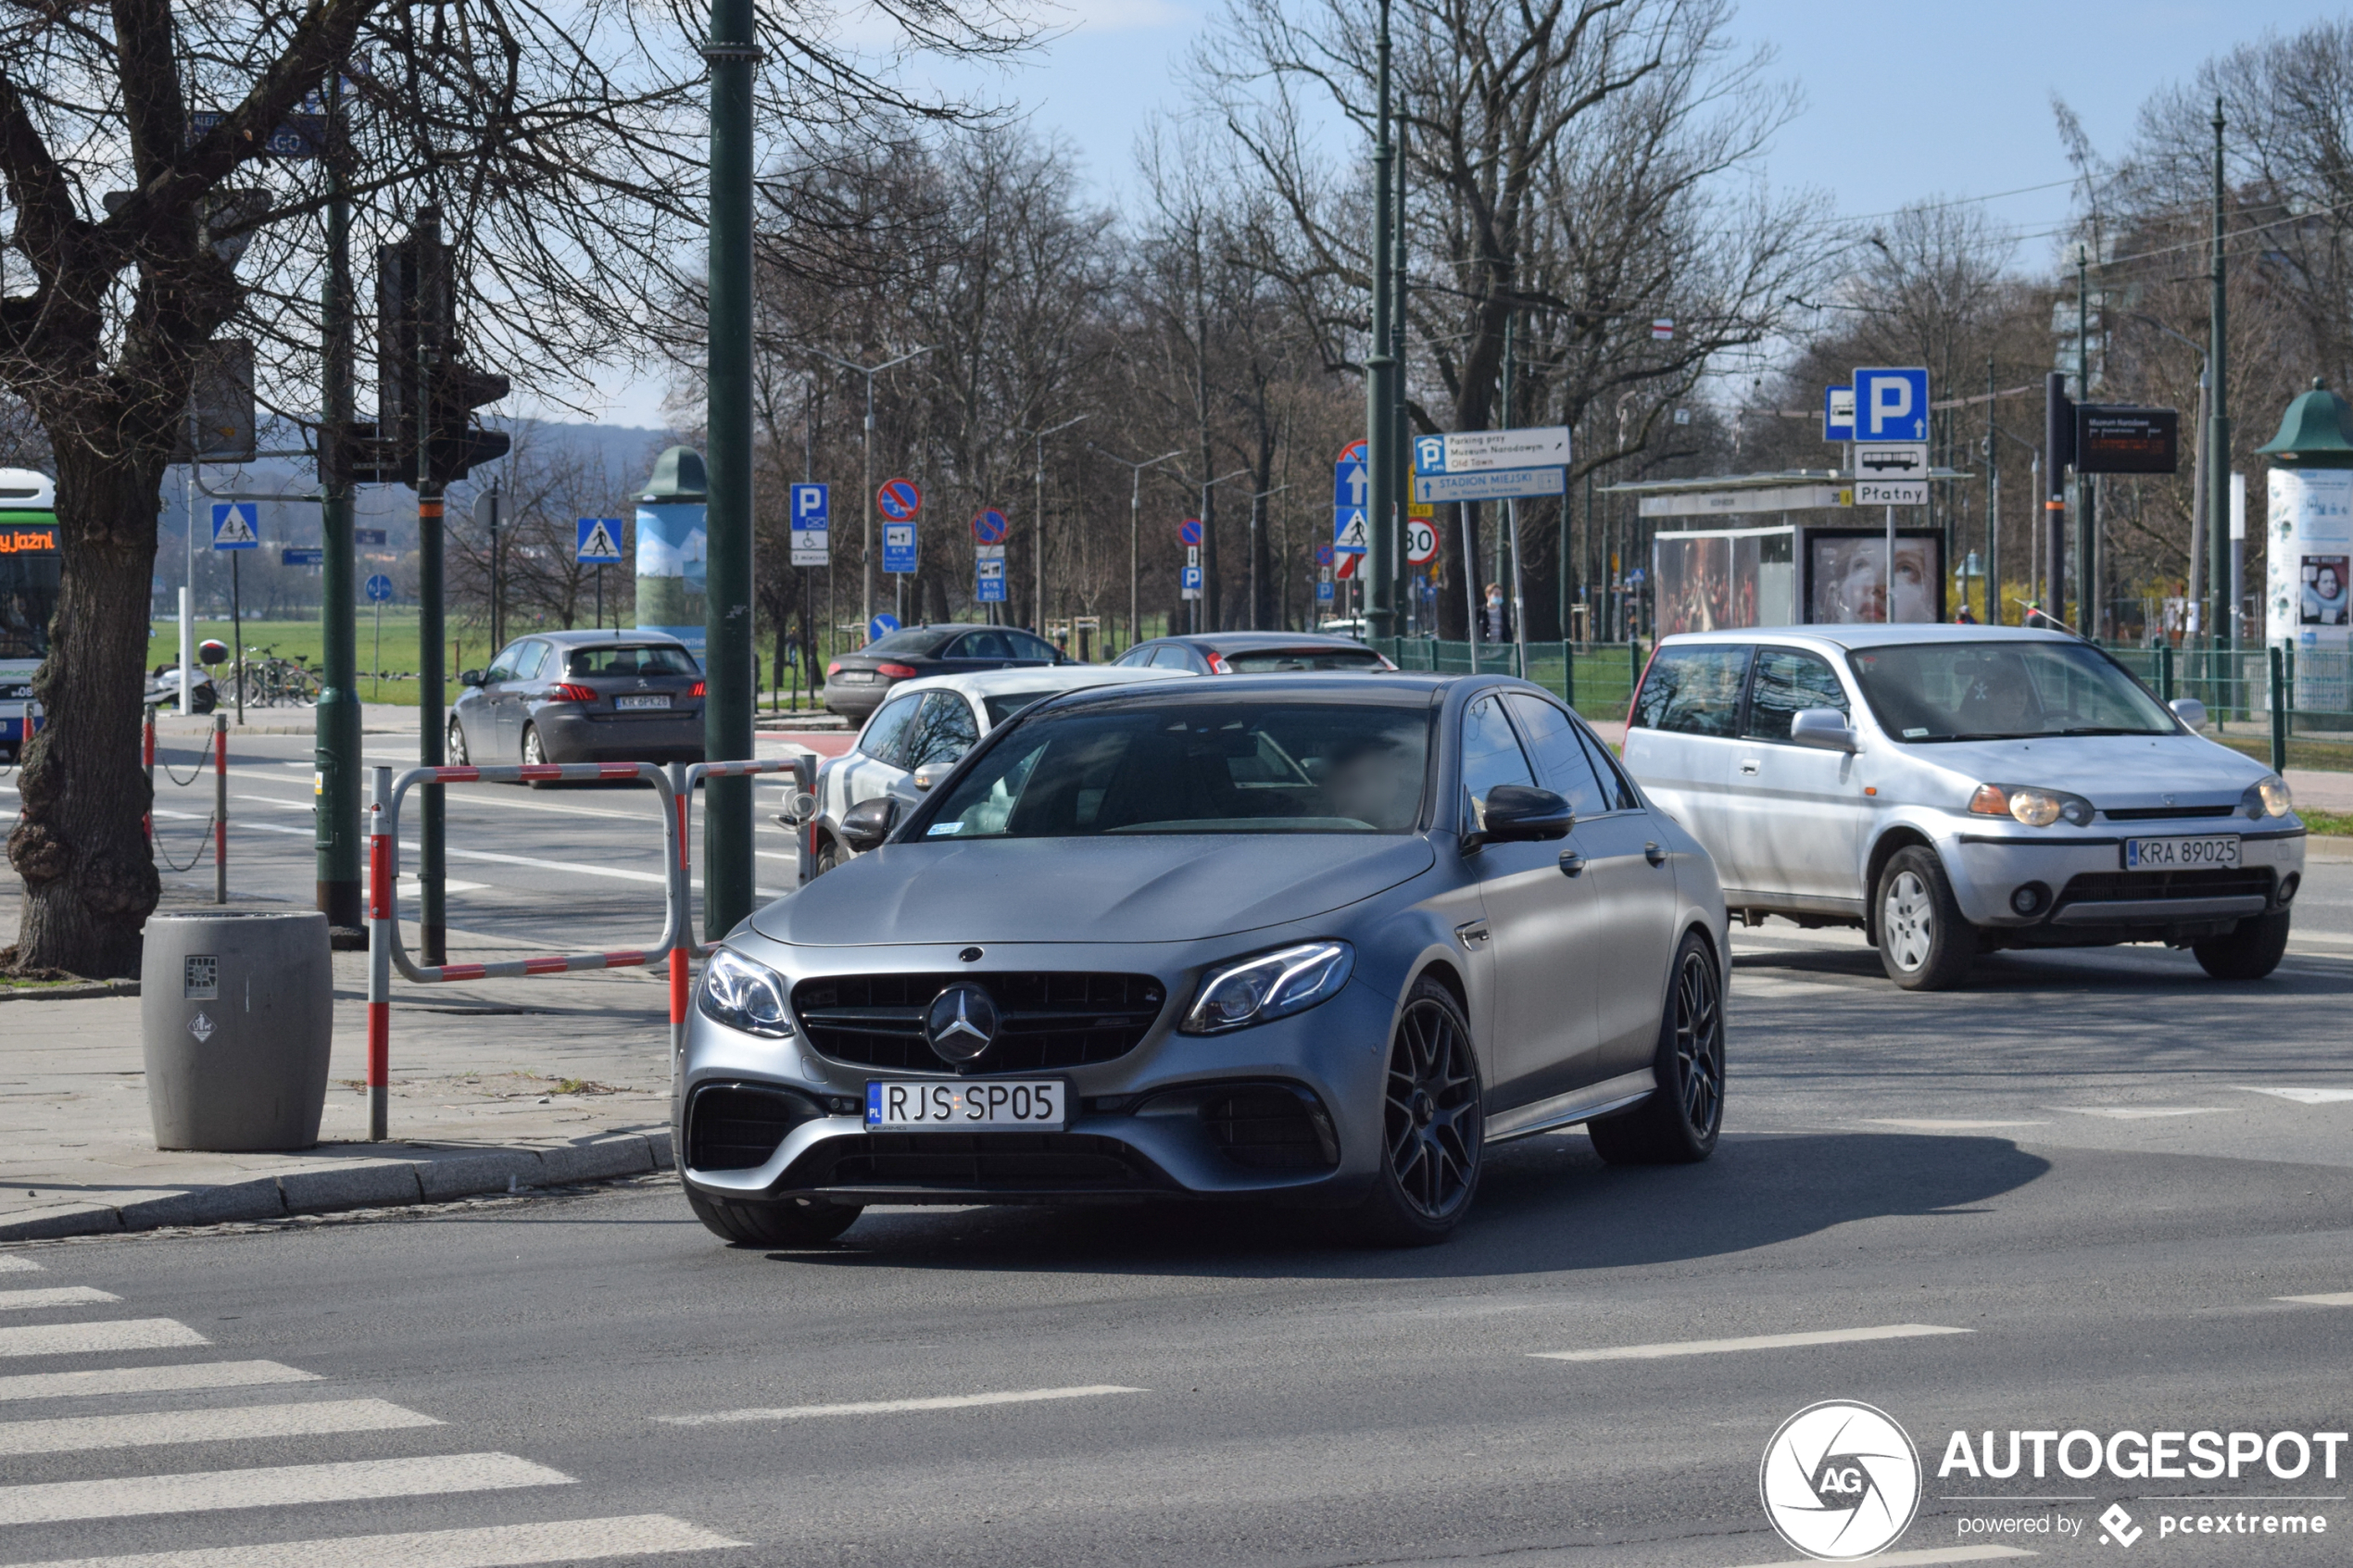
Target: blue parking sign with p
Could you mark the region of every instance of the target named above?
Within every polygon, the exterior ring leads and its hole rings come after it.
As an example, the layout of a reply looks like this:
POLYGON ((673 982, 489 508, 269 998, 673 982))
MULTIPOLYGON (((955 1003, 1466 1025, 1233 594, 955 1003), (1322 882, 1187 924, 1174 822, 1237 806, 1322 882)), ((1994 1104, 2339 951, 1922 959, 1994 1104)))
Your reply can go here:
POLYGON ((814 531, 829 532, 829 487, 824 483, 806 483, 789 485, 789 515, 791 529, 798 532, 814 531))
POLYGON ((1929 371, 1923 368, 1856 369, 1853 378, 1854 405, 1853 439, 1864 442, 1918 442, 1929 440, 1929 371))

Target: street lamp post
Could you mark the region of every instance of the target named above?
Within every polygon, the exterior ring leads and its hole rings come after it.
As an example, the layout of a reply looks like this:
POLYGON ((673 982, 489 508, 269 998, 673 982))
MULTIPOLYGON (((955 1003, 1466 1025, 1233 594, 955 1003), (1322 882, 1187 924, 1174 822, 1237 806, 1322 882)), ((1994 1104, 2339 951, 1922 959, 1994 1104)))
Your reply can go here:
POLYGON ((2225 248, 2226 230, 2222 101, 2218 94, 2211 124, 2214 135, 2211 257, 2210 349, 2208 356, 2209 389, 2208 437, 2208 590, 2216 601, 2210 625, 2215 646, 2227 654, 2235 649, 2239 605, 2223 597, 2229 591, 2227 521, 2229 516, 2230 427, 2227 407, 2227 301, 2225 248))
POLYGON ((1131 647, 1140 640, 1139 596, 1139 535, 1140 474, 1145 470, 1183 455, 1181 448, 1152 458, 1139 461, 1121 458, 1090 442, 1089 448, 1104 458, 1131 469, 1130 609, 1129 627, 1131 647))
POLYGON ((1081 415, 1041 430, 1019 427, 1020 433, 1033 436, 1035 443, 1034 495, 1034 583, 1036 629, 1044 635, 1046 600, 1043 570, 1043 546, 1045 533, 1045 517, 1043 502, 1043 442, 1046 437, 1087 420, 1090 415, 1081 415))
POLYGON ((865 396, 863 428, 863 479, 864 497, 862 508, 862 621, 871 623, 874 614, 874 565, 872 546, 875 510, 875 486, 873 479, 872 439, 874 429, 874 378, 882 371, 933 351, 934 345, 925 345, 892 359, 869 366, 852 362, 815 350, 818 358, 865 378, 865 396))
POLYGON ((1375 637, 1390 635, 1387 570, 1394 548, 1394 521, 1398 470, 1396 383, 1400 370, 1393 351, 1392 213, 1391 39, 1390 0, 1380 6, 1377 48, 1377 119, 1372 282, 1371 343, 1366 360, 1368 504, 1366 514, 1366 560, 1373 593, 1369 631, 1375 637))

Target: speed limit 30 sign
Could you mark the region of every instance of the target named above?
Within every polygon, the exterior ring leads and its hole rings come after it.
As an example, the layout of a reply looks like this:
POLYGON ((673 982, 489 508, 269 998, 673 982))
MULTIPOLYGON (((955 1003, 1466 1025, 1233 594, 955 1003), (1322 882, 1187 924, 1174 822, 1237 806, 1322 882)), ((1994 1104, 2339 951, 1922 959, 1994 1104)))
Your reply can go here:
POLYGON ((1439 547, 1438 534, 1431 521, 1426 519, 1409 518, 1405 525, 1406 559, 1410 565, 1427 565, 1436 558, 1439 547))

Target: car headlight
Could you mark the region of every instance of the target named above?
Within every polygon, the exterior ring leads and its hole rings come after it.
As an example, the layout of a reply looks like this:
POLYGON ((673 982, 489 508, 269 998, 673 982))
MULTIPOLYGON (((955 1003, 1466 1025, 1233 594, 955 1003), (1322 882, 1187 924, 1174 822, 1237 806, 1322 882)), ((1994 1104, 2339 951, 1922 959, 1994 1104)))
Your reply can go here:
POLYGON ((1212 972, 1204 980, 1178 1031, 1192 1035, 1219 1033, 1253 1025, 1310 1009, 1338 992, 1353 970, 1353 948, 1343 941, 1321 941, 1291 947, 1252 957, 1212 972))
POLYGON ((775 972, 724 947, 713 954, 705 970, 698 996, 698 1006, 707 1018, 742 1032, 768 1037, 786 1037, 796 1034, 786 1002, 784 978, 775 972))
POLYGON ((2063 820, 2076 826, 2088 825, 2095 812, 2088 799, 2070 793, 2035 787, 1987 784, 1979 785, 1968 807, 1972 815, 2008 816, 2026 826, 2044 827, 2063 820))
POLYGON ((2243 796, 2241 809, 2249 819, 2259 820, 2266 816, 2276 818, 2287 815, 2294 809, 2290 785, 2276 775, 2268 775, 2249 786, 2243 796))

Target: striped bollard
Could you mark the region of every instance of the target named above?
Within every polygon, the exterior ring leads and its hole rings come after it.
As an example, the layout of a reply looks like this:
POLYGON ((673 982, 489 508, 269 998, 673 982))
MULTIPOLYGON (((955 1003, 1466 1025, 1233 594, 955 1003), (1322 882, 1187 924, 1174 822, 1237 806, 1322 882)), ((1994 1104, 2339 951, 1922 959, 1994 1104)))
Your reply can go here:
POLYGON ((384 765, 370 769, 371 782, 368 824, 369 867, 368 892, 369 958, 367 1010, 367 1085, 369 1097, 370 1141, 384 1142, 388 1135, 389 1005, 392 962, 395 847, 388 830, 392 771, 384 765))
POLYGON ((683 1052, 690 985, 690 960, 696 944, 692 926, 691 868, 689 839, 691 785, 687 783, 686 764, 672 763, 668 769, 672 797, 671 836, 675 842, 670 868, 673 907, 676 911, 672 949, 669 956, 671 1070, 673 1084, 683 1052))

